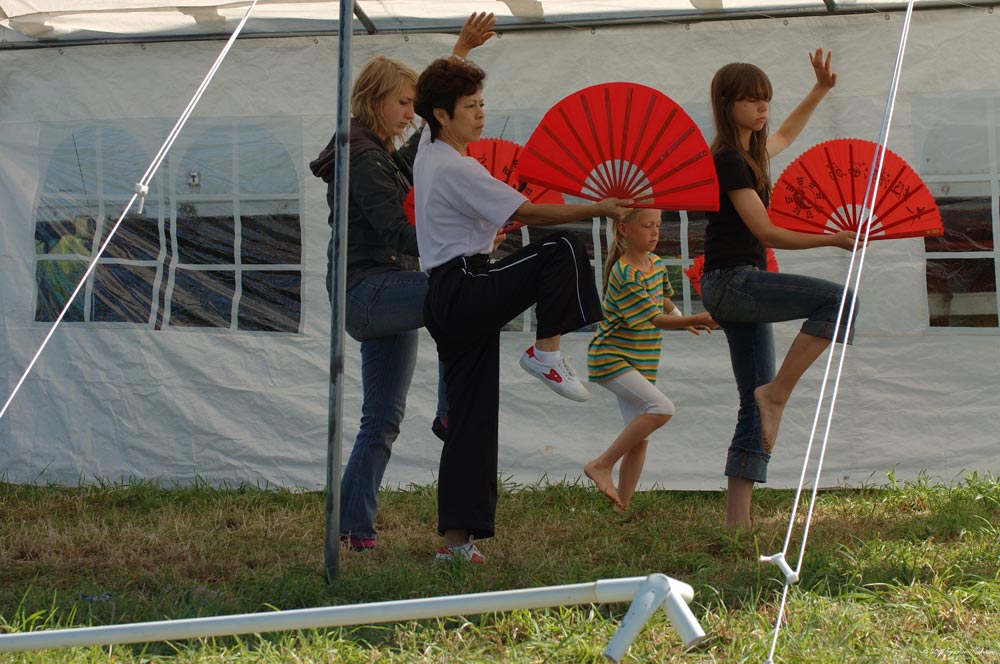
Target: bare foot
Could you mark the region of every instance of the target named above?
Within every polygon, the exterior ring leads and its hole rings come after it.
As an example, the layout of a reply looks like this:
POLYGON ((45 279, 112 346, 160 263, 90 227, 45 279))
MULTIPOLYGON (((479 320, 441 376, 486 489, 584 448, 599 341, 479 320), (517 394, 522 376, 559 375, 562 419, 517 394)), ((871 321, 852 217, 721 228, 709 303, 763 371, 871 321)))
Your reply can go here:
POLYGON ((778 430, 780 425, 785 402, 772 399, 770 395, 770 384, 765 384, 755 389, 754 396, 760 414, 763 450, 770 454, 775 446, 778 430))
POLYGON ((624 509, 624 506, 621 501, 614 485, 611 470, 598 467, 594 462, 589 462, 584 467, 584 471, 587 476, 606 497, 610 499, 617 508, 624 509))

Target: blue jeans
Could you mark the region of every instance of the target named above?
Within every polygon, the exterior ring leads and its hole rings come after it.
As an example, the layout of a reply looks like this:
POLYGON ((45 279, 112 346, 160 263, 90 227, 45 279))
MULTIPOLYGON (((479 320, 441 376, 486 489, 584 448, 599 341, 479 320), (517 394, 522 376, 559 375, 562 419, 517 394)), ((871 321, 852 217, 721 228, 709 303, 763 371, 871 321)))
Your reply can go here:
MULTIPOLYGON (((843 287, 835 283, 807 276, 761 271, 751 265, 708 271, 700 280, 704 307, 722 327, 726 335, 739 396, 737 421, 725 468, 726 476, 765 482, 769 454, 763 451, 760 419, 754 396, 755 387, 771 382, 775 373, 775 359, 772 322, 805 319, 800 332, 832 340, 843 287)), ((852 343, 854 326, 843 321, 835 338, 839 342, 852 343)), ((853 292, 848 291, 843 317, 846 321, 853 292)))
MULTIPOLYGON (((418 329, 424 326, 423 309, 428 280, 424 273, 412 271, 393 271, 369 275, 346 292, 346 331, 361 344, 361 365, 363 396, 361 425, 341 481, 340 534, 363 538, 376 538, 374 526, 378 505, 378 491, 404 414, 407 394, 415 367, 418 342, 418 329)), ((439 369, 437 416, 446 416, 447 404, 439 369)))

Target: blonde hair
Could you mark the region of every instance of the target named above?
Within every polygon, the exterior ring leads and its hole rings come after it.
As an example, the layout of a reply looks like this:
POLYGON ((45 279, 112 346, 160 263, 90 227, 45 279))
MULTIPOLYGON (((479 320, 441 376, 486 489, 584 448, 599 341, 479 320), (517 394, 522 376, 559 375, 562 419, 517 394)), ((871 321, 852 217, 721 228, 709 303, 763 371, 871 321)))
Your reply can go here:
POLYGON ((377 134, 390 133, 385 140, 387 149, 394 150, 395 135, 385 127, 381 111, 382 102, 388 97, 397 93, 407 82, 415 88, 419 77, 417 72, 405 63, 399 60, 383 56, 376 56, 366 63, 356 77, 351 93, 351 112, 352 116, 377 134))
POLYGON ((637 218, 642 208, 633 208, 624 218, 619 221, 612 220, 612 240, 608 248, 608 255, 604 263, 602 289, 602 293, 606 292, 611 270, 625 252, 625 239, 620 235, 619 228, 621 225, 630 223, 637 218))
POLYGON ((736 101, 751 99, 771 100, 773 93, 771 82, 764 71, 755 65, 747 63, 730 63, 719 69, 713 78, 710 92, 716 135, 710 147, 713 155, 726 146, 738 153, 749 165, 757 181, 757 190, 762 193, 769 192, 771 187, 769 157, 767 152, 768 124, 751 134, 749 148, 744 148, 739 139, 739 129, 732 121, 731 112, 736 101))

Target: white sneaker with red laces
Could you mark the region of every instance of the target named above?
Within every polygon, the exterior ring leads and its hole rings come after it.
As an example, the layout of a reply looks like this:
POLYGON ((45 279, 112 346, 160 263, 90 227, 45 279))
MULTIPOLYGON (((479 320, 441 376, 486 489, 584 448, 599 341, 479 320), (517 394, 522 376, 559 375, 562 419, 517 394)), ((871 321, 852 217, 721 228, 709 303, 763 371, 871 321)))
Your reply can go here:
POLYGON ((442 546, 438 548, 435 554, 435 559, 440 560, 467 562, 481 564, 485 562, 485 557, 473 543, 473 539, 470 535, 469 541, 466 544, 457 546, 442 546))
POLYGON ((575 375, 573 370, 566 359, 562 356, 555 364, 544 364, 535 355, 534 346, 530 346, 520 358, 520 366, 529 373, 537 377, 545 384, 560 395, 572 400, 580 402, 585 402, 589 400, 589 393, 587 389, 575 375))

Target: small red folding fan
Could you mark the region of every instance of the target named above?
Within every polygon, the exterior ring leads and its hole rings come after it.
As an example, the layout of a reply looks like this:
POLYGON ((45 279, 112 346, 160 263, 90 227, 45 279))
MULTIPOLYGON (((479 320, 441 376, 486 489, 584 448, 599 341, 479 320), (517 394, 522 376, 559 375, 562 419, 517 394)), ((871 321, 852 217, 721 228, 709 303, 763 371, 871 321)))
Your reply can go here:
MULTIPOLYGON (((517 169, 519 156, 524 148, 515 142, 503 139, 486 138, 467 144, 466 154, 475 158, 497 179, 518 190, 533 203, 560 204, 564 202, 562 196, 559 192, 540 186, 519 181, 517 169)), ((411 224, 415 224, 414 195, 412 187, 402 206, 411 224)), ((507 233, 519 228, 523 225, 515 220, 507 223, 501 232, 507 233)))
MULTIPOLYGON (((688 278, 696 292, 700 296, 701 292, 700 280, 703 273, 705 260, 704 255, 699 255, 693 261, 692 265, 684 270, 684 273, 688 278)), ((767 271, 772 272, 778 272, 779 270, 775 255, 771 248, 766 248, 767 266, 767 271)))
POLYGON ((403 203, 403 209, 408 221, 411 225, 415 226, 415 197, 414 188, 411 187, 403 203))
POLYGON ((698 127, 677 103, 659 91, 636 83, 612 82, 585 88, 564 98, 547 112, 529 139, 521 156, 518 173, 521 180, 594 201, 610 197, 634 199, 636 207, 682 210, 717 210, 719 205, 718 182, 711 153, 698 127))
MULTIPOLYGON (((522 146, 512 141, 495 138, 486 138, 468 144, 466 154, 475 158, 496 178, 517 189, 533 203, 551 203, 560 204, 564 202, 560 192, 542 186, 525 183, 519 177, 519 158, 523 150, 522 146)), ((501 232, 507 233, 520 228, 523 224, 515 220, 505 225, 501 232)))
POLYGON ((861 225, 871 216, 870 239, 883 239, 935 236, 943 234, 941 216, 932 195, 915 171, 899 156, 886 148, 881 174, 873 204, 864 200, 872 168, 877 168, 876 151, 881 146, 868 140, 852 138, 827 141, 810 148, 791 163, 780 176, 773 189, 770 206, 771 217, 776 225, 795 231, 818 234, 850 230, 861 231, 861 225))
POLYGON ((519 154, 522 148, 519 144, 505 139, 487 138, 469 143, 466 148, 466 154, 475 158, 496 178, 516 188, 516 181, 513 176, 516 168, 519 154))

